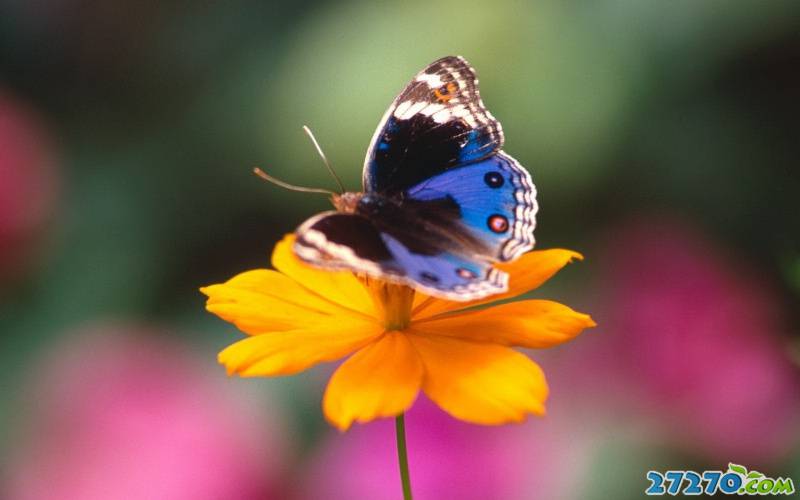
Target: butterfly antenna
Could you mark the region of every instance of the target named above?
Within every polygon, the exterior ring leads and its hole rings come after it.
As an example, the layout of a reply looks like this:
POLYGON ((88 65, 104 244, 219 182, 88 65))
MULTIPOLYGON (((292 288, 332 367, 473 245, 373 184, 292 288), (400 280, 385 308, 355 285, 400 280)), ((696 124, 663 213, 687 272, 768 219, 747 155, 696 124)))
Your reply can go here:
POLYGON ((327 194, 336 196, 338 194, 330 190, 318 188, 312 188, 293 185, 278 179, 269 175, 259 168, 255 166, 253 173, 264 180, 279 186, 288 190, 302 192, 327 194))
POLYGON ((318 153, 322 159, 329 172, 333 177, 338 185, 342 194, 346 191, 339 177, 335 172, 326 156, 308 126, 304 125, 303 129, 314 145, 318 153))

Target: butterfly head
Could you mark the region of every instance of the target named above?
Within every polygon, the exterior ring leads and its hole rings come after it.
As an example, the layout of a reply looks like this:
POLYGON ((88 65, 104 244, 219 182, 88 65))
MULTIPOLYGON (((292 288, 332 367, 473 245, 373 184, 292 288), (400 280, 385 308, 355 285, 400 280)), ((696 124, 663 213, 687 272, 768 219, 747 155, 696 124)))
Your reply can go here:
POLYGON ((338 194, 334 193, 331 198, 332 203, 338 212, 347 213, 354 213, 359 202, 363 195, 363 193, 353 192, 343 192, 345 193, 338 194))

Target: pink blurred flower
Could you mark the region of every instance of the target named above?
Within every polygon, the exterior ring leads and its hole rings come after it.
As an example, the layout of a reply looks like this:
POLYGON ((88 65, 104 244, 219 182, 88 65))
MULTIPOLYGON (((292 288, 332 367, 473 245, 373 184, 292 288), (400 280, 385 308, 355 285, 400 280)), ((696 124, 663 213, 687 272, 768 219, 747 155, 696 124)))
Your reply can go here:
POLYGON ((0 88, 0 282, 20 272, 36 238, 53 209, 58 183, 53 146, 50 139, 38 117, 30 110, 0 88))
MULTIPOLYGON (((414 498, 418 500, 452 498, 463 500, 495 498, 509 500, 530 498, 540 496, 548 498, 575 498, 575 492, 569 488, 577 483, 574 479, 587 455, 584 441, 575 438, 562 419, 547 417, 522 424, 499 427, 476 426, 452 419, 423 396, 406 415, 406 423, 410 472, 414 498)), ((297 482, 306 485, 300 498, 338 500, 362 500, 401 499, 402 495, 396 455, 394 420, 383 419, 364 425, 356 426, 345 434, 332 434, 297 482)), ((550 407, 548 413, 559 412, 550 407)))
POLYGON ((652 218, 616 229, 606 249, 606 261, 599 266, 607 271, 602 292, 607 307, 605 317, 601 317, 603 347, 585 355, 581 361, 596 381, 605 385, 607 391, 628 390, 630 398, 671 432, 671 439, 696 448, 716 459, 754 463, 777 458, 789 449, 798 436, 798 374, 789 361, 782 337, 785 319, 778 300, 754 269, 734 260, 700 233, 676 222, 652 218))
POLYGON ((287 454, 285 433, 277 414, 267 414, 232 392, 216 374, 215 366, 204 367, 187 353, 187 347, 138 329, 107 326, 69 338, 68 345, 56 349, 44 365, 37 384, 27 396, 33 407, 28 429, 11 461, 8 497, 18 500, 142 500, 264 499, 276 497, 287 454))

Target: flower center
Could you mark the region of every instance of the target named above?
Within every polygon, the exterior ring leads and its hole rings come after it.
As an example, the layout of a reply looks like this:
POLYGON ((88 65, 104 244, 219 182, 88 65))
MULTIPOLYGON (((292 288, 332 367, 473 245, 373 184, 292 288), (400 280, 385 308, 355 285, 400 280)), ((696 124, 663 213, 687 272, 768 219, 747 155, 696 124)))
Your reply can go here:
POLYGON ((362 279, 370 292, 378 311, 387 331, 404 329, 410 324, 412 307, 414 296, 414 290, 404 285, 394 284, 372 278, 367 277, 362 279))

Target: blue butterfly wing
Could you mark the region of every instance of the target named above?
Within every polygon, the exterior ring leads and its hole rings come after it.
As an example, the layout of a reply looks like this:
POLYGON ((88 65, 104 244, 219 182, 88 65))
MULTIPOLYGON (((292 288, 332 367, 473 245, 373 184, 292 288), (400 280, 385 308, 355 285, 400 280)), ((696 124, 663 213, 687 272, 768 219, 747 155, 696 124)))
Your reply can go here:
POLYGON ((376 130, 366 156, 363 173, 364 192, 376 192, 391 195, 399 193, 426 179, 453 168, 488 157, 501 148, 504 140, 501 125, 485 107, 480 97, 476 75, 471 66, 460 56, 449 56, 433 62, 414 77, 392 103, 376 130))
MULTIPOLYGON (((325 212, 310 219, 297 230, 294 251, 301 259, 316 266, 331 269, 351 269, 386 280, 407 285, 431 295, 451 300, 473 300, 506 291, 509 275, 494 268, 488 262, 467 258, 454 252, 441 249, 430 251, 417 248, 426 241, 415 237, 415 232, 399 232, 392 229, 392 234, 379 228, 375 218, 356 213, 325 212)), ((408 224, 414 224, 413 219, 409 217, 408 224)))
POLYGON ((492 267, 490 263, 466 258, 451 252, 444 252, 433 255, 424 255, 412 252, 403 243, 386 233, 382 233, 382 238, 393 256, 395 265, 403 269, 406 283, 428 294, 452 300, 464 301, 471 300, 506 291, 508 283, 508 274, 492 267))
POLYGON ((424 181, 408 190, 405 195, 412 200, 430 201, 446 199, 452 199, 458 207, 460 214, 459 222, 471 230, 491 251, 485 257, 501 261, 512 260, 534 247, 535 216, 538 210, 535 187, 528 171, 509 155, 502 151, 481 161, 449 170, 424 181))

